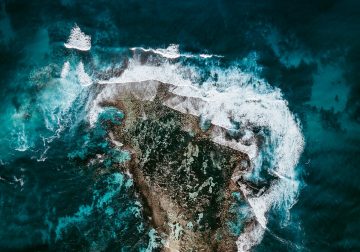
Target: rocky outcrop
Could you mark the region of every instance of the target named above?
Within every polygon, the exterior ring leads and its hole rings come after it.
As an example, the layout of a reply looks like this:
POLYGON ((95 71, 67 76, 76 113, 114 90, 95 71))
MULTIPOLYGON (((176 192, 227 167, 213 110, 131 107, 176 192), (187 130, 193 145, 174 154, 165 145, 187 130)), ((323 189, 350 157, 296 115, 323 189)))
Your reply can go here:
POLYGON ((100 104, 104 106, 112 105, 125 112, 124 122, 119 126, 113 126, 111 134, 117 143, 121 142, 125 148, 131 152, 132 157, 130 162, 121 167, 132 174, 135 185, 143 202, 145 212, 153 226, 163 238, 164 244, 163 251, 237 251, 236 241, 238 237, 229 230, 229 224, 235 217, 229 210, 234 200, 231 193, 239 191, 237 183, 250 166, 248 157, 237 148, 236 141, 231 136, 227 134, 228 130, 218 125, 211 124, 196 114, 200 106, 205 106, 205 102, 195 97, 184 97, 168 91, 174 86, 154 81, 113 85, 113 97, 100 104))

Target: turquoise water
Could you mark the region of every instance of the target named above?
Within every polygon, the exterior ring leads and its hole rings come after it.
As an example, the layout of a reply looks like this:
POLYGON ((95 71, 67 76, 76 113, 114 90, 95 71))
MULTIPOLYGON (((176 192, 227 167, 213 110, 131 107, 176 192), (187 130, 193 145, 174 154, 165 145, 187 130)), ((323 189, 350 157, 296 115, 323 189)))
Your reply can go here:
MULTIPOLYGON (((85 71, 94 77, 101 70, 104 77, 110 76, 125 64, 123 60, 132 56, 131 47, 165 48, 170 44, 178 44, 181 52, 194 55, 211 54, 222 56, 207 60, 195 58, 180 58, 181 64, 194 66, 208 76, 214 66, 224 69, 233 65, 264 79, 273 86, 281 89, 290 109, 300 121, 306 144, 297 169, 301 186, 296 203, 291 209, 291 218, 284 220, 276 209, 270 210, 268 228, 261 243, 255 247, 254 251, 356 251, 360 249, 360 201, 359 173, 360 133, 359 73, 360 61, 360 7, 358 1, 238 1, 186 1, 182 2, 160 1, 50 1, 20 1, 8 0, 0 3, 0 203, 0 251, 138 251, 153 250, 152 241, 158 239, 141 210, 131 178, 113 167, 130 159, 130 155, 126 150, 114 145, 106 134, 110 124, 121 125, 125 114, 113 107, 107 107, 98 117, 95 125, 90 127, 87 114, 92 101, 101 88, 95 86, 83 87, 78 83, 76 73, 72 70, 64 80, 60 75, 64 62, 68 61, 73 70, 81 60, 84 64, 85 71), (66 49, 64 45, 75 22, 87 34, 91 35, 92 49, 87 52, 66 49)), ((231 207, 238 219, 228 225, 230 230, 238 236, 242 227, 242 220, 247 213, 240 204, 231 207)), ((207 131, 208 123, 205 119, 200 124, 207 131)), ((213 75, 214 83, 222 76, 213 75)))

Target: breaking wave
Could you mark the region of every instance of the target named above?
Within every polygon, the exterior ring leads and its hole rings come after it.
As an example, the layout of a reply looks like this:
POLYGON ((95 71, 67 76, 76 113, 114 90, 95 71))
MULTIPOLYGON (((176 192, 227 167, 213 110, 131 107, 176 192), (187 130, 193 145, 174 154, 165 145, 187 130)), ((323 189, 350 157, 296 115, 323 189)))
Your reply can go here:
POLYGON ((65 43, 64 44, 65 47, 70 49, 74 49, 82 51, 89 51, 91 48, 91 37, 82 32, 79 26, 75 25, 72 29, 69 37, 67 42, 65 43))

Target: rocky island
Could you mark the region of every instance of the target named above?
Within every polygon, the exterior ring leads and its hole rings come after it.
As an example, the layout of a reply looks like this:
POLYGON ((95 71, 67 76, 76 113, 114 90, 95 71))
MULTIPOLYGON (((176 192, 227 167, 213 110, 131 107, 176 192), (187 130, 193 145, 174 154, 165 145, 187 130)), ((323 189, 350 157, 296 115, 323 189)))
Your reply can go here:
MULTIPOLYGON (((255 188, 249 184, 241 182, 243 174, 249 172, 250 165, 248 156, 237 149, 234 143, 240 133, 213 124, 209 121, 190 112, 198 110, 198 106, 206 106, 203 100, 177 95, 170 91, 175 86, 155 81, 146 81, 134 83, 115 84, 112 90, 116 96, 101 103, 101 106, 108 106, 115 107, 124 112, 125 116, 121 125, 112 125, 110 135, 115 144, 120 145, 131 153, 131 160, 119 166, 123 171, 131 174, 144 207, 144 212, 148 217, 151 224, 160 235, 163 241, 162 251, 237 251, 236 243, 238 236, 230 227, 232 222, 237 222, 237 216, 231 209, 237 200, 233 193, 240 193, 239 183, 251 190, 255 188), (222 141, 214 140, 218 136, 224 136, 222 141), (186 103, 184 107, 177 106, 186 103), (178 110, 186 110, 184 113, 178 110)), ((254 220, 250 220, 242 224, 250 226, 254 220)), ((260 143, 261 138, 253 138, 260 143)))

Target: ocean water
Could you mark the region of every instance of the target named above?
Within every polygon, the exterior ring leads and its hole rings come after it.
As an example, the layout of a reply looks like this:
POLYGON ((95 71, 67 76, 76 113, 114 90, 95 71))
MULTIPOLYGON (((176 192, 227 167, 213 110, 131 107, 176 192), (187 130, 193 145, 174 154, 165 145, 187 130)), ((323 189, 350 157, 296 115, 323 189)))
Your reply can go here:
MULTIPOLYGON (((126 114, 114 107, 99 108, 95 102, 108 99, 115 93, 106 84, 154 79, 180 86, 192 86, 209 93, 208 113, 216 119, 221 114, 216 106, 219 100, 230 106, 233 102, 240 105, 236 112, 245 114, 248 121, 265 127, 266 147, 253 161, 258 170, 247 179, 255 182, 264 180, 262 170, 267 166, 284 179, 267 198, 253 199, 252 211, 241 204, 241 195, 233 194, 239 202, 230 208, 237 215, 238 222, 228 224, 231 231, 242 238, 242 220, 252 213, 265 227, 252 251, 360 251, 360 193, 358 164, 360 160, 360 57, 360 1, 194 1, 72 1, 68 0, 38 1, 1 0, 0 5, 0 171, 0 251, 157 251, 161 240, 144 215, 132 178, 114 167, 132 158, 126 149, 116 145, 107 133, 112 124, 121 125, 126 114), (71 43, 71 30, 78 26, 82 35, 71 43), (253 97, 259 100, 259 106, 248 107, 244 101, 253 97), (271 202, 263 208, 257 206, 264 202, 271 202), (304 140, 304 148, 297 148, 304 140)), ((234 130, 242 126, 234 123, 234 130)))

